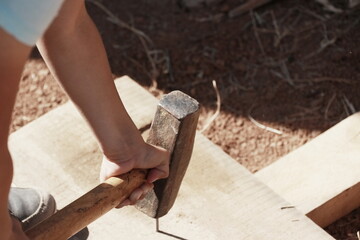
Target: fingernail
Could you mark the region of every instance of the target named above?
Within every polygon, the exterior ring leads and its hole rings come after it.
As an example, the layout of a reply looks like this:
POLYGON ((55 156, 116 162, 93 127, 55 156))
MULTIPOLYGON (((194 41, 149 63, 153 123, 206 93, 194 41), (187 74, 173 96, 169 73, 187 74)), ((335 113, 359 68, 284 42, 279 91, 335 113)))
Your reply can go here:
POLYGON ((153 183, 161 178, 154 178, 156 179, 152 179, 151 182, 152 183, 153 183))
POLYGON ((152 190, 153 186, 153 184, 148 184, 143 187, 144 194, 146 194, 152 190))
POLYGON ((136 201, 138 201, 142 195, 141 191, 140 193, 139 191, 135 197, 136 201))
POLYGON ((120 208, 130 205, 130 201, 128 199, 119 204, 117 208, 120 208))

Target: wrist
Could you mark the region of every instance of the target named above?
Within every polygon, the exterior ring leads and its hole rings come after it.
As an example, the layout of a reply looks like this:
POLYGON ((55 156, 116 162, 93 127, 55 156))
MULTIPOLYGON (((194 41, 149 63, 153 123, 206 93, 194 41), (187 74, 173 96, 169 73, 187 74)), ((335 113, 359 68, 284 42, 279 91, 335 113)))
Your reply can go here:
POLYGON ((109 138, 104 141, 100 142, 102 152, 107 159, 112 162, 119 164, 130 161, 132 161, 134 165, 137 159, 141 159, 146 152, 147 145, 141 136, 139 130, 131 130, 127 129, 127 131, 122 131, 117 134, 114 134, 113 137, 109 138))
POLYGON ((126 111, 123 107, 117 107, 118 111, 113 111, 112 115, 108 115, 102 119, 102 121, 92 125, 92 127, 98 139, 101 150, 105 156, 106 156, 110 159, 114 159, 115 157, 123 155, 124 157, 129 158, 133 156, 134 151, 144 146, 145 143, 139 131, 126 111))
POLYGON ((145 155, 146 151, 146 146, 147 144, 143 142, 145 147, 141 146, 136 147, 136 148, 132 146, 123 148, 119 148, 114 150, 110 150, 109 152, 104 152, 104 154, 101 166, 100 177, 100 181, 102 182, 111 177, 120 175, 130 171, 131 170, 139 167, 138 164, 139 159, 145 155))

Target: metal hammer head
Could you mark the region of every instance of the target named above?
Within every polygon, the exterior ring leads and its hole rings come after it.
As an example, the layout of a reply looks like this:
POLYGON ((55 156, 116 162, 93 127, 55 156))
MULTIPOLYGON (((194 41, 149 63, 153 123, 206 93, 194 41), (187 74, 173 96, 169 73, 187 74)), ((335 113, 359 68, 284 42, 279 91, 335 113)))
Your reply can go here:
POLYGON ((152 124, 147 142, 151 144, 165 148, 171 153, 170 164, 169 177, 155 182, 154 190, 149 193, 145 198, 137 203, 136 207, 151 217, 158 218, 165 215, 173 205, 191 157, 199 114, 199 103, 194 99, 179 91, 173 91, 163 97, 160 101, 152 124))

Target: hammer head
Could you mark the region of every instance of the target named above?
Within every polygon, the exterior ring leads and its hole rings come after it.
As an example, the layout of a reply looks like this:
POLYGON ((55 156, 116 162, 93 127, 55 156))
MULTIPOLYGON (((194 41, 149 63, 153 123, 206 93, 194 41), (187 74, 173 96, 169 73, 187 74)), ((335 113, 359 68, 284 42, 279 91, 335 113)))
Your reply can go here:
POLYGON ((179 91, 173 91, 163 97, 160 101, 152 124, 147 142, 153 145, 159 146, 167 150, 171 153, 169 174, 168 178, 159 180, 154 183, 154 190, 150 192, 145 198, 137 203, 136 206, 139 210, 152 217, 157 218, 164 216, 174 204, 176 197, 190 160, 193 148, 196 129, 199 113, 199 103, 194 99, 179 91))

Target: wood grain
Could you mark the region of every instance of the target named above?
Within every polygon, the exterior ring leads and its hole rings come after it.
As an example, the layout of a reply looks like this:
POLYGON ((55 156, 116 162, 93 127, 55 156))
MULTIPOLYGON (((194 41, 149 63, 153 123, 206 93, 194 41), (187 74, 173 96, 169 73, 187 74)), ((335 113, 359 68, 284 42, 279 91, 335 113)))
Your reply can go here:
POLYGON ((309 217, 320 226, 325 227, 360 206, 360 176, 359 172, 360 166, 360 113, 356 113, 341 122, 303 146, 280 159, 276 162, 256 173, 257 177, 264 182, 293 205, 309 217))
MULTIPOLYGON (((200 133, 197 133, 192 158, 174 205, 169 213, 160 219, 160 231, 185 239, 205 239, 209 240, 228 239, 257 239, 297 240, 310 239, 318 240, 334 239, 295 208, 283 208, 291 205, 235 161, 200 133)), ((49 191, 55 196, 59 207, 63 207, 98 183, 98 173, 101 156, 94 137, 72 104, 68 103, 50 112, 12 134, 9 143, 15 166, 15 174, 14 181, 17 186, 37 186, 49 191), (76 156, 77 162, 72 161, 76 156)), ((137 240, 144 239, 171 240, 175 238, 156 231, 154 220, 132 207, 126 207, 120 210, 112 210, 96 221, 88 226, 90 233, 89 240, 108 239, 128 239, 137 240)), ((150 123, 155 113, 157 101, 153 96, 129 78, 123 77, 116 81, 117 87, 126 108, 138 127, 146 125, 150 123)))

